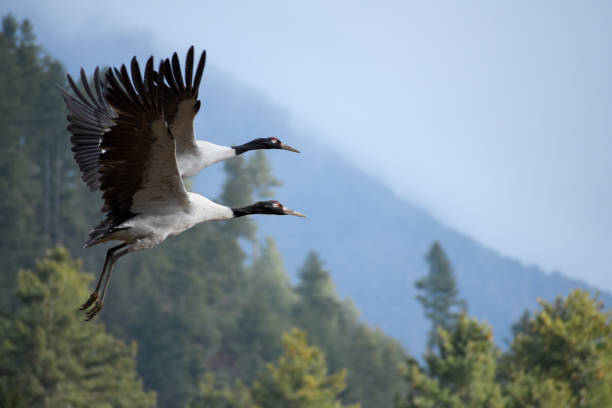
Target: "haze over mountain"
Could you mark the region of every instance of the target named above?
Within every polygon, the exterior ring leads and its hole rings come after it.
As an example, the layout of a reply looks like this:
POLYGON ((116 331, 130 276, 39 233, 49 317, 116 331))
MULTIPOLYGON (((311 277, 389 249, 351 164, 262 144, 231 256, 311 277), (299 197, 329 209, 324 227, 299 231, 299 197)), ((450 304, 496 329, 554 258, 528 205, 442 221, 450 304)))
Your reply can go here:
MULTIPOLYGON (((286 205, 304 212, 309 217, 303 222, 289 222, 285 219, 261 216, 258 220, 261 236, 271 235, 276 239, 287 266, 294 277, 307 251, 314 248, 324 258, 341 294, 351 297, 365 320, 402 341, 412 354, 423 351, 428 327, 421 306, 415 300, 414 281, 426 273, 424 254, 434 240, 438 240, 447 252, 455 270, 461 298, 467 298, 470 314, 492 323, 499 345, 510 336, 510 327, 520 316, 525 309, 537 307, 537 297, 550 300, 577 287, 594 290, 582 282, 568 278, 556 272, 550 274, 535 266, 525 266, 516 260, 502 256, 465 235, 443 225, 427 213, 393 194, 388 188, 355 168, 317 142, 308 131, 293 129, 290 113, 270 102, 263 94, 219 71, 213 71, 203 91, 204 103, 197 131, 200 136, 209 135, 218 143, 237 144, 250 138, 274 136, 302 150, 301 156, 276 150, 267 154, 274 172, 285 184, 277 190, 276 198, 286 205)), ((214 197, 218 191, 219 168, 212 167, 197 176, 194 189, 214 197)), ((601 298, 607 306, 612 305, 610 293, 601 292, 601 298)))

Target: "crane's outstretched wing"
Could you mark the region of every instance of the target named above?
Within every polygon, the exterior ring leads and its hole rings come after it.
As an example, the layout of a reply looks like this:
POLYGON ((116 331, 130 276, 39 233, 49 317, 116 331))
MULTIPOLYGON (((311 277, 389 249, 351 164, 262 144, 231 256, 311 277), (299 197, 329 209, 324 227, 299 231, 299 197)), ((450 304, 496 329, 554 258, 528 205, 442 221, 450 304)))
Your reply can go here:
MULTIPOLYGON (((106 95, 109 103, 118 115, 114 120, 115 126, 102 138, 100 161, 101 188, 105 202, 103 212, 120 214, 157 213, 171 212, 173 207, 186 205, 189 200, 178 170, 175 151, 176 147, 174 139, 167 125, 164 115, 163 99, 164 87, 155 86, 154 81, 158 74, 153 70, 153 57, 147 61, 143 79, 136 59, 132 58, 131 71, 131 78, 124 64, 117 73, 109 70, 106 75, 109 85, 106 95)), ((159 74, 163 76, 164 64, 159 67, 159 74)))
POLYGON ((158 86, 165 88, 163 99, 164 110, 169 127, 176 140, 177 150, 181 152, 196 148, 193 126, 194 119, 200 109, 201 103, 198 99, 198 92, 206 61, 206 50, 202 52, 194 74, 194 49, 192 45, 186 54, 184 79, 177 53, 174 53, 171 59, 166 59, 163 63, 165 70, 164 75, 160 75, 156 81, 158 86))
POLYGON ((82 178, 88 187, 90 191, 96 191, 100 186, 99 159, 101 151, 100 146, 101 137, 115 125, 113 121, 117 116, 107 102, 104 96, 106 85, 100 80, 98 67, 96 68, 93 79, 95 96, 89 85, 84 70, 81 68, 80 77, 83 88, 87 96, 82 93, 70 75, 66 75, 75 97, 62 88, 63 97, 69 112, 67 118, 70 124, 67 128, 72 135, 71 140, 74 157, 82 174, 82 178))

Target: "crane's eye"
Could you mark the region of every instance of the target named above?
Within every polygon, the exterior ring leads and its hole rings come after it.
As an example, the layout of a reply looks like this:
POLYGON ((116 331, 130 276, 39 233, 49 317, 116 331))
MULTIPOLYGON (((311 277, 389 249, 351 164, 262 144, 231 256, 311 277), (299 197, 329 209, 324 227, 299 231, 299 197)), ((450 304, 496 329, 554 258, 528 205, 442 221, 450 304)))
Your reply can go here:
POLYGON ((272 143, 278 143, 280 142, 277 138, 273 137, 270 138, 270 139, 272 143))
POLYGON ((282 205, 277 201, 273 201, 273 206, 275 207, 279 207, 282 205))

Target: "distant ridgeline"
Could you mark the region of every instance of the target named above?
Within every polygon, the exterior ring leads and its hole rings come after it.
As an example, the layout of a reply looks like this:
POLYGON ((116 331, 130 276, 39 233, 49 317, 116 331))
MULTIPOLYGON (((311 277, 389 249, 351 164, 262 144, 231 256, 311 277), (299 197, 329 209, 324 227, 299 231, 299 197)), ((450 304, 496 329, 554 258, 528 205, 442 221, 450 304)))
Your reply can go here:
MULTIPOLYGON (((510 337, 510 326, 519 318, 523 311, 537 306, 536 298, 551 300, 558 295, 567 295, 572 288, 580 288, 595 292, 596 288, 557 273, 549 274, 534 266, 526 266, 485 247, 465 235, 445 226, 424 211, 396 196, 390 189, 354 167, 313 139, 311 135, 295 131, 290 124, 290 114, 269 102, 265 95, 216 71, 210 70, 207 85, 201 90, 206 102, 205 118, 198 123, 200 135, 211 135, 217 142, 236 143, 245 138, 275 136, 302 149, 302 161, 286 155, 268 155, 274 173, 281 174, 289 181, 276 190, 277 196, 288 203, 298 203, 308 217, 308 221, 297 226, 267 217, 258 220, 261 235, 274 236, 293 276, 305 254, 312 248, 320 253, 331 273, 341 295, 351 297, 364 320, 401 341, 412 354, 424 351, 427 324, 415 299, 413 283, 426 272, 424 257, 429 245, 436 240, 444 247, 454 267, 461 297, 468 300, 470 314, 491 323, 498 343, 503 346, 510 337)), ((213 176, 202 172, 196 179, 195 190, 214 191, 213 176)), ((612 306, 612 295, 600 291, 600 298, 608 307, 612 306)))

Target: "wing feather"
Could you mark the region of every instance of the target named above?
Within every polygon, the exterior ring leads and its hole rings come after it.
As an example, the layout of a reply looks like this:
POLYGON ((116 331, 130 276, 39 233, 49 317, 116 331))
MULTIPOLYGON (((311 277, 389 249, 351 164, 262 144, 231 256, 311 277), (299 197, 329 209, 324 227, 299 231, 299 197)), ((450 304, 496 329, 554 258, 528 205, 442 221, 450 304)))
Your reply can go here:
POLYGON ((62 94, 69 113, 68 117, 69 124, 67 128, 71 135, 72 152, 81 172, 81 177, 92 192, 100 187, 100 179, 98 159, 101 152, 100 147, 100 141, 104 134, 108 132, 114 124, 113 119, 117 116, 104 100, 103 91, 105 85, 100 82, 98 67, 96 68, 93 79, 94 83, 95 95, 89 84, 83 69, 80 73, 81 82, 85 95, 80 89, 71 76, 67 74, 67 79, 74 96, 62 88, 62 94))
POLYGON ((102 141, 101 147, 104 151, 100 157, 101 188, 105 202, 103 210, 113 216, 118 214, 159 213, 170 211, 177 206, 185 205, 189 199, 179 174, 175 152, 175 143, 164 117, 163 108, 163 87, 155 86, 152 57, 146 64, 143 82, 137 62, 132 61, 131 78, 125 65, 118 71, 122 77, 116 78, 116 71, 108 70, 107 77, 110 85, 107 94, 108 103, 120 114, 115 120, 115 125, 102 141))
MULTIPOLYGON (((132 81, 134 85, 136 91, 140 94, 144 94, 145 91, 144 88, 143 80, 140 72, 140 68, 136 58, 134 57, 133 56, 131 63, 131 69, 132 81)), ((148 60, 151 61, 151 59, 148 60)))
POLYGON ((121 82, 123 85, 129 96, 129 98, 134 106, 135 109, 143 109, 142 103, 135 90, 131 82, 126 66, 122 64, 120 71, 122 76, 120 78, 121 82))
POLYGON ((175 52, 172 57, 172 65, 173 73, 175 76, 179 89, 180 92, 185 92, 185 89, 180 65, 177 53, 175 52))
POLYGON ((192 45, 186 55, 184 77, 177 53, 174 53, 170 59, 163 61, 164 75, 160 75, 156 80, 157 85, 165 88, 163 103, 165 115, 171 131, 175 138, 178 152, 182 153, 196 148, 193 126, 193 121, 198 112, 200 105, 198 98, 198 91, 205 66, 205 52, 202 53, 194 74, 194 48, 192 45))
POLYGON ((91 90, 88 82, 87 77, 83 68, 81 68, 80 72, 81 80, 83 87, 85 90, 91 101, 95 101, 96 99, 93 94, 91 90))
POLYGON ((202 78, 206 60, 206 51, 204 50, 201 55, 200 58, 196 72, 195 78, 193 84, 193 90, 194 88, 196 92, 196 96, 202 78))
POLYGON ((191 46, 186 55, 185 70, 186 90, 190 91, 192 88, 193 63, 194 61, 194 48, 192 47, 191 46))

